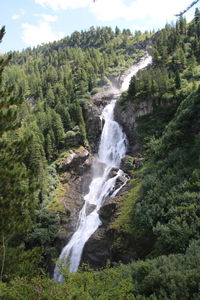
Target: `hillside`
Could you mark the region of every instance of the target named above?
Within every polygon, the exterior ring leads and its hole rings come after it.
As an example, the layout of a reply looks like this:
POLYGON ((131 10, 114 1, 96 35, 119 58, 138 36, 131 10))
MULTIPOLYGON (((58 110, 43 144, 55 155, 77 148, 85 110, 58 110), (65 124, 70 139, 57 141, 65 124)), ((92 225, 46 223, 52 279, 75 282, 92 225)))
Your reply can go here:
POLYGON ((1 155, 0 176, 5 185, 1 187, 1 228, 2 244, 0 253, 2 264, 1 272, 0 295, 4 299, 138 299, 200 299, 199 295, 200 269, 199 265, 200 231, 199 225, 200 211, 199 206, 200 184, 200 134, 199 130, 200 114, 200 15, 197 8, 193 21, 188 24, 184 18, 180 16, 175 25, 167 25, 155 34, 132 35, 128 29, 120 32, 117 27, 114 33, 110 28, 92 28, 86 32, 76 33, 60 41, 33 49, 28 49, 20 53, 12 53, 12 59, 1 61, 1 106, 3 112, 0 116, 2 127, 0 138, 1 155), (70 274, 67 267, 63 270, 64 280, 60 285, 48 278, 52 271, 54 259, 58 257, 58 250, 62 248, 63 238, 68 238, 75 227, 73 209, 77 215, 82 203, 80 188, 85 188, 83 176, 89 181, 92 152, 98 142, 101 126, 99 119, 99 112, 107 100, 95 101, 94 95, 108 89, 111 81, 117 83, 123 73, 146 53, 146 46, 153 59, 153 64, 132 77, 128 91, 123 93, 117 103, 115 110, 115 119, 120 123, 128 138, 129 144, 127 156, 122 160, 121 168, 129 175, 129 182, 122 190, 120 195, 107 202, 99 212, 103 224, 87 243, 83 259, 89 266, 83 264, 77 273, 70 274), (98 271, 94 269, 95 253, 88 259, 87 249, 91 246, 95 249, 108 249, 98 271), (7 163, 9 172, 3 175, 7 163), (7 121, 9 116, 12 122, 7 121))

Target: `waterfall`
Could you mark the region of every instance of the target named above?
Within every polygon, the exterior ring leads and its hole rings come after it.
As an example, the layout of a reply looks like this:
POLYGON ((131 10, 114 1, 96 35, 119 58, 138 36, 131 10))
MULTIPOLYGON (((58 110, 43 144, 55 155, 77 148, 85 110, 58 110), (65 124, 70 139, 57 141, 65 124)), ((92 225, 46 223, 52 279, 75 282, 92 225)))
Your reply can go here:
MULTIPOLYGON (((125 155, 126 151, 127 141, 126 136, 123 132, 120 126, 114 119, 114 109, 116 100, 112 100, 104 109, 101 116, 104 122, 98 153, 93 164, 93 177, 89 187, 89 192, 84 198, 85 201, 83 207, 80 212, 77 224, 77 228, 68 243, 63 249, 60 255, 59 260, 61 261, 62 267, 67 264, 69 264, 69 272, 76 272, 80 262, 83 249, 85 244, 90 237, 97 229, 101 224, 98 212, 105 200, 109 197, 114 197, 126 183, 128 179, 122 170, 118 169, 113 172, 113 168, 119 168, 121 160, 125 155), (116 182, 119 177, 123 179, 120 187, 115 188, 116 182), (93 210, 88 212, 87 208, 92 206, 93 210)), ((130 74, 124 79, 121 91, 125 90, 127 85, 133 75, 140 69, 145 68, 151 61, 151 56, 147 56, 132 68, 130 74), (129 78, 127 82, 127 77, 129 78)), ((62 274, 60 274, 58 265, 56 265, 54 272, 54 277, 55 281, 59 282, 63 280, 62 274)))
POLYGON ((140 70, 145 68, 146 67, 150 64, 152 63, 152 57, 148 54, 142 58, 139 62, 131 67, 128 74, 124 79, 121 86, 121 92, 126 91, 128 89, 130 81, 132 77, 133 76, 140 70))

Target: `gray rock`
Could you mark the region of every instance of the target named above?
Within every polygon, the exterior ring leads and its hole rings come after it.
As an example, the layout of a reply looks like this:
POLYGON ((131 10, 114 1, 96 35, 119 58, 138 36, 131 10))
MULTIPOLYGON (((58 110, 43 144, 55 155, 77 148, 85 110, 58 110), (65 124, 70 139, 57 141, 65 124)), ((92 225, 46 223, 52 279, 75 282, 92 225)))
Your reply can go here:
POLYGON ((61 172, 65 172, 67 171, 74 174, 81 175, 84 173, 85 169, 88 169, 91 165, 92 159, 90 154, 88 150, 83 147, 80 148, 76 150, 71 150, 69 154, 63 159, 61 161, 58 166, 58 171, 61 172))
POLYGON ((93 211, 95 211, 93 210, 97 207, 95 206, 97 205, 91 204, 87 202, 86 207, 86 215, 88 215, 93 211))
POLYGON ((112 235, 105 231, 104 227, 100 227, 90 238, 85 245, 82 256, 81 263, 85 263, 89 264, 89 266, 95 269, 100 268, 106 265, 107 260, 111 260, 112 256, 112 244, 113 240, 112 235))
POLYGON ((116 211, 118 207, 118 202, 117 204, 116 198, 111 198, 107 200, 105 204, 101 207, 99 211, 99 215, 100 219, 104 225, 106 225, 114 219, 116 211))
POLYGON ((110 170, 109 177, 111 178, 117 175, 117 174, 119 170, 119 168, 115 167, 114 167, 110 170))
POLYGON ((141 148, 141 146, 138 140, 136 128, 137 128, 137 118, 144 115, 149 114, 153 111, 153 101, 151 100, 146 100, 142 101, 138 102, 140 103, 129 101, 126 102, 126 105, 121 105, 119 101, 116 104, 114 113, 115 115, 115 119, 122 127, 127 136, 129 143, 128 148, 128 152, 132 155, 138 152, 141 148))
POLYGON ((100 209, 98 213, 101 220, 102 224, 90 238, 86 243, 83 252, 82 256, 81 263, 85 263, 89 264, 93 268, 100 268, 105 266, 108 260, 115 261, 114 254, 116 251, 113 244, 115 237, 115 231, 109 229, 109 225, 112 220, 116 217, 117 207, 118 207, 118 203, 116 198, 109 198, 106 202, 100 209))

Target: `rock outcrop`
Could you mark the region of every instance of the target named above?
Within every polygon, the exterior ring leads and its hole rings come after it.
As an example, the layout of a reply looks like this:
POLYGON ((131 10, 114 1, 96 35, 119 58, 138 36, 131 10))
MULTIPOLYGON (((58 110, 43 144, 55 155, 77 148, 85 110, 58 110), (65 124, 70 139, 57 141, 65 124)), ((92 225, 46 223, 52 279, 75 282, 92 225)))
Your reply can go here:
POLYGON ((89 151, 83 147, 79 147, 81 148, 74 150, 70 150, 68 155, 61 160, 58 166, 58 172, 69 172, 72 174, 81 176, 84 172, 88 171, 87 170, 91 165, 91 155, 89 151))
MULTIPOLYGON (((76 228, 78 217, 80 210, 84 203, 84 196, 87 192, 88 187, 91 180, 91 166, 93 159, 93 157, 89 151, 84 147, 80 147, 79 149, 69 151, 66 156, 61 159, 57 164, 57 168, 60 180, 61 189, 58 197, 64 208, 62 212, 59 213, 60 217, 60 228, 57 237, 56 242, 56 246, 59 252, 67 242, 71 236, 74 232, 76 228)), ((93 207, 88 207, 89 212, 93 207)))
POLYGON ((141 146, 137 136, 138 118, 152 113, 156 107, 163 107, 167 109, 170 105, 177 104, 177 100, 175 99, 150 99, 150 98, 145 100, 139 99, 130 100, 128 101, 124 104, 120 101, 117 102, 115 108, 114 115, 115 113, 115 119, 122 127, 127 136, 129 144, 128 150, 128 154, 133 155, 137 154, 141 150, 141 146))
POLYGON ((115 243, 119 235, 117 231, 109 227, 110 223, 118 216, 119 203, 117 198, 110 198, 101 208, 99 211, 99 215, 102 222, 102 224, 86 243, 83 252, 82 256, 81 263, 86 263, 91 267, 95 269, 105 267, 108 261, 113 263, 121 261, 119 262, 127 263, 134 260, 138 257, 135 251, 127 251, 125 254, 115 243))
POLYGON ((139 142, 138 139, 136 130, 137 126, 137 118, 151 113, 153 110, 153 101, 151 100, 142 100, 144 101, 136 102, 128 101, 126 102, 126 106, 123 106, 120 101, 116 103, 115 110, 115 118, 116 120, 122 127, 127 136, 129 142, 128 153, 133 154, 137 153, 140 149, 141 147, 139 142))

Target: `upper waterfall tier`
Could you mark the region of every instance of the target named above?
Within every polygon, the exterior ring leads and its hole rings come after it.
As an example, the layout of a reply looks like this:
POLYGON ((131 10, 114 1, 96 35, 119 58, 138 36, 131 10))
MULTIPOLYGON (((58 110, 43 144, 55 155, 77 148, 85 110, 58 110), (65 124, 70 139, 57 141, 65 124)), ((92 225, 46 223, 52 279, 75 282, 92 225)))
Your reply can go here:
POLYGON ((146 56, 142 58, 139 62, 129 69, 129 71, 128 75, 124 78, 121 87, 121 92, 126 91, 128 89, 132 76, 136 75, 136 74, 139 70, 143 69, 148 66, 148 65, 152 63, 152 57, 150 55, 146 55, 146 56))

